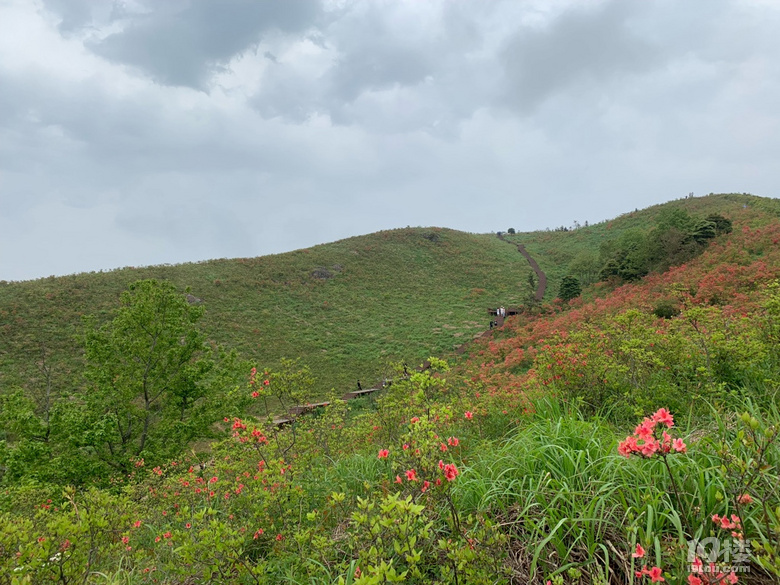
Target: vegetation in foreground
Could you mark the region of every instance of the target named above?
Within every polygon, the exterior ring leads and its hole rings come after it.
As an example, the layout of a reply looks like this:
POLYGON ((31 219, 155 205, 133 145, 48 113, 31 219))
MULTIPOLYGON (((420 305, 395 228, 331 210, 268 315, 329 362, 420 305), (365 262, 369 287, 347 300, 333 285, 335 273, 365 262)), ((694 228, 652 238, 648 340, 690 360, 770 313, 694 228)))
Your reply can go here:
MULTIPOLYGON (((730 236, 714 241, 701 255, 680 266, 613 289, 615 283, 596 286, 592 302, 579 298, 514 318, 492 339, 475 345, 463 362, 450 366, 434 357, 431 370, 404 378, 356 411, 339 402, 284 429, 275 427, 262 415, 266 398, 293 394, 309 385, 307 371, 292 363, 278 371, 252 370, 217 353, 199 383, 211 382, 216 371, 238 369, 244 380, 236 389, 226 377, 219 387, 231 389, 256 415, 234 414, 224 402, 220 427, 207 430, 224 436, 209 451, 152 459, 138 456, 106 485, 74 490, 24 474, 24 426, 8 432, 10 421, 27 420, 24 416, 8 417, 0 464, 18 473, 6 476, 0 498, 0 581, 12 583, 71 582, 112 583, 556 583, 776 583, 780 577, 780 513, 778 373, 780 369, 780 224, 771 221, 759 226, 736 219, 730 236)), ((92 342, 103 347, 129 340, 97 327, 92 342)), ((172 396, 198 395, 175 375, 172 396)), ((129 399, 133 415, 143 416, 143 400, 129 399)), ((187 351, 186 334, 182 343, 168 345, 171 353, 187 351)), ((124 369, 93 381, 110 385, 124 369)), ((95 446, 77 453, 95 461, 95 446)))

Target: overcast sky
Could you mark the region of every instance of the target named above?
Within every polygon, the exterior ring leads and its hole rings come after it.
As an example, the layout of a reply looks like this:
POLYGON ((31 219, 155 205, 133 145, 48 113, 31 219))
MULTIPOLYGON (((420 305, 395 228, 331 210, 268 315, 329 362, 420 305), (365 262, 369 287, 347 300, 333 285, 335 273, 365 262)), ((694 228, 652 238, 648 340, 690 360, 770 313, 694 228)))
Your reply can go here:
POLYGON ((694 193, 745 192, 774 197, 780 192, 780 1, 578 0, 0 0, 0 280, 17 280, 118 267, 264 255, 394 227, 443 226, 468 231, 527 230, 603 220, 624 212, 694 193))

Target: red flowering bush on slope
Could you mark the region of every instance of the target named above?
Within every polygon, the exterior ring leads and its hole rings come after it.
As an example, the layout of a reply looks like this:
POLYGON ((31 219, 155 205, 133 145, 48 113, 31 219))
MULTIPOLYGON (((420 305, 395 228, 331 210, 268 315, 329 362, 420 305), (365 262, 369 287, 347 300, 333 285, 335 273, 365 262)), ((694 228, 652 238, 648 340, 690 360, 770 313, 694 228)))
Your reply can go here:
POLYGON ((684 393, 706 396, 718 391, 720 382, 729 384, 752 370, 765 357, 767 349, 756 342, 764 336, 763 325, 756 319, 767 296, 767 287, 780 276, 780 230, 780 224, 774 223, 755 229, 738 225, 734 234, 712 244, 704 254, 689 263, 615 289, 606 297, 587 302, 577 300, 561 313, 536 316, 523 315, 509 320, 504 329, 508 336, 475 345, 464 368, 472 390, 481 394, 478 403, 507 404, 517 412, 527 407, 527 398, 541 393, 558 395, 565 399, 581 399, 595 409, 606 401, 624 401, 648 386, 664 388, 658 401, 627 405, 621 416, 635 408, 652 408, 684 393), (653 308, 663 300, 681 308, 680 316, 670 319, 655 318, 653 308))

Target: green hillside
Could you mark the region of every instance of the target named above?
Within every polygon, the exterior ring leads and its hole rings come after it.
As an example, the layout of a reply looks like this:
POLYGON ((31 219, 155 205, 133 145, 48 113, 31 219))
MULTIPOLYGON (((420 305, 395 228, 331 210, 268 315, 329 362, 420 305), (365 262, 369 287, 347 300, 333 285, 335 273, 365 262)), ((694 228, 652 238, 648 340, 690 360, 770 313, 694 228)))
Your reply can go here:
MULTIPOLYGON (((203 324, 210 339, 266 367, 273 367, 281 357, 298 358, 312 369, 316 379, 315 391, 318 396, 335 387, 338 391, 353 389, 358 379, 367 387, 383 379, 391 362, 418 363, 430 355, 446 355, 487 328, 486 306, 521 304, 527 298, 529 266, 515 248, 490 234, 480 235, 439 228, 406 228, 375 233, 278 255, 115 270, 0 284, 0 382, 5 386, 42 384, 41 360, 44 355, 54 383, 69 388, 81 386, 82 315, 96 315, 101 322, 109 319, 117 307, 120 293, 133 281, 150 278, 169 280, 182 290, 186 289, 207 307, 203 324)), ((597 274, 599 246, 632 230, 648 231, 662 210, 683 209, 696 216, 718 213, 749 223, 780 216, 778 200, 738 194, 725 194, 674 201, 622 215, 616 219, 569 231, 542 231, 505 235, 507 242, 523 243, 549 278, 545 301, 555 299, 561 278, 568 274, 581 275, 584 266, 591 269, 591 278, 597 274)))
POLYGON ((404 360, 417 364, 428 356, 446 353, 488 328, 487 305, 518 303, 529 265, 514 249, 491 235, 478 235, 437 228, 406 228, 361 236, 279 255, 145 268, 126 268, 108 272, 81 274, 0 285, 0 374, 3 385, 40 383, 40 357, 44 349, 56 384, 79 385, 81 315, 95 315, 104 322, 117 307, 120 293, 133 281, 151 278, 167 280, 201 300, 207 309, 202 323, 211 339, 266 367, 273 367, 280 357, 298 358, 311 368, 317 380, 316 391, 353 389, 359 377, 365 387, 381 380, 387 363, 404 360))
POLYGON ((712 214, 720 214, 735 220, 739 219, 744 225, 760 225, 772 218, 780 217, 780 200, 744 194, 719 194, 700 197, 681 199, 622 214, 614 219, 567 231, 547 230, 504 235, 508 241, 522 243, 547 275, 549 280, 544 301, 553 301, 558 291, 561 279, 569 273, 587 280, 589 270, 592 279, 601 267, 598 262, 599 250, 602 243, 612 239, 616 240, 626 233, 633 230, 645 232, 651 229, 661 213, 673 210, 683 210, 693 216, 702 217, 712 214))

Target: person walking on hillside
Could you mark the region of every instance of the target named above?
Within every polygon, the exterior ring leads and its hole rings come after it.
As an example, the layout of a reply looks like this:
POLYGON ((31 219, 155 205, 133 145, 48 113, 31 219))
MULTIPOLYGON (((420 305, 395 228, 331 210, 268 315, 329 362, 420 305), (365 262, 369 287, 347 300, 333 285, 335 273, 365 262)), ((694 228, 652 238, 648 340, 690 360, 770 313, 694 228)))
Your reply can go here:
POLYGON ((358 378, 357 383, 357 387, 359 391, 362 391, 362 388, 360 380, 358 378))

